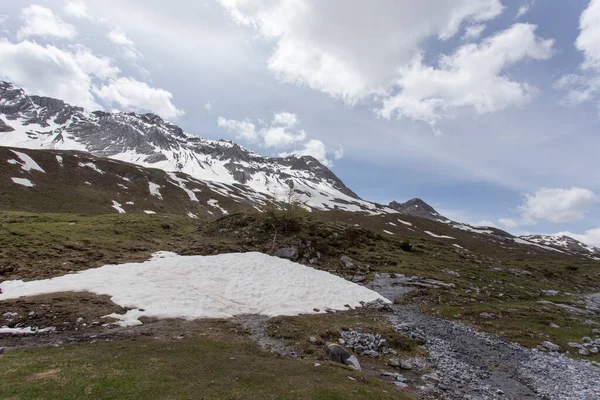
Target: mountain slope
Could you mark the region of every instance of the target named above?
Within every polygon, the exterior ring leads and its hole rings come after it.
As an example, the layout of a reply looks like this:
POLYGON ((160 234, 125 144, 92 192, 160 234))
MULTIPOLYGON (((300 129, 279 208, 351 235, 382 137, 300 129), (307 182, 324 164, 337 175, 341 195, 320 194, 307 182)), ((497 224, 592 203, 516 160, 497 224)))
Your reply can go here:
POLYGON ((88 153, 72 151, 40 150, 0 147, 0 210, 23 211, 43 213, 67 213, 91 215, 115 213, 181 214, 196 218, 216 217, 236 212, 252 210, 263 210, 266 203, 274 201, 271 197, 254 191, 243 185, 233 185, 199 180, 179 172, 167 172, 157 169, 140 167, 136 165, 95 156, 88 153))
POLYGON ((538 235, 529 235, 525 236, 520 236, 521 239, 567 252, 571 254, 577 254, 583 256, 596 258, 600 259, 600 249, 592 246, 587 245, 568 236, 538 235))
POLYGON ((28 95, 22 90, 7 82, 0 82, 0 141, 1 145, 34 149, 78 150, 100 156, 164 170, 182 172, 198 179, 233 184, 247 185, 255 191, 280 198, 288 194, 291 182, 299 199, 315 209, 337 209, 375 213, 392 212, 391 209, 362 200, 352 191, 331 171, 311 156, 276 158, 265 157, 229 141, 207 139, 186 133, 179 127, 152 114, 89 112, 56 99, 28 95))

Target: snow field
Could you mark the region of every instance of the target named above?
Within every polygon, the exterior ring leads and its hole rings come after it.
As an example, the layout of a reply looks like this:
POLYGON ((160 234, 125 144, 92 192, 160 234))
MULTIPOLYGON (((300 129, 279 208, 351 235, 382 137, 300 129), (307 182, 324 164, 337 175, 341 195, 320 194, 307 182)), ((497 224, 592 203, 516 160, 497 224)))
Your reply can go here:
POLYGON ((0 284, 1 289, 0 300, 66 291, 89 292, 111 296, 111 300, 120 306, 133 309, 123 316, 119 316, 122 325, 139 324, 138 318, 142 316, 165 318, 199 319, 204 318, 228 318, 242 314, 258 314, 270 316, 312 313, 324 313, 326 309, 341 310, 361 306, 361 301, 368 302, 380 299, 390 302, 376 292, 328 273, 286 260, 259 253, 235 253, 212 256, 182 256, 167 252, 158 252, 147 262, 105 266, 55 278, 36 281, 7 281, 0 284))

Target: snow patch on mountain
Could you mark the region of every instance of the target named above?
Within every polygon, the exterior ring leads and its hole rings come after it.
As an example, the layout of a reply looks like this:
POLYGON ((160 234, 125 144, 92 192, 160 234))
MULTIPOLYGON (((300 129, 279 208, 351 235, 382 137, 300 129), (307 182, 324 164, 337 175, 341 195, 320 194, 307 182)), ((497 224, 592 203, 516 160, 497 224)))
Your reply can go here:
POLYGON ((24 153, 13 150, 10 150, 21 159, 21 166, 22 170, 28 172, 33 170, 45 173, 44 169, 43 169, 28 155, 24 153))
POLYGON ((35 187, 35 183, 34 185, 30 180, 25 178, 20 178, 14 177, 10 179, 16 184, 27 187, 35 187))

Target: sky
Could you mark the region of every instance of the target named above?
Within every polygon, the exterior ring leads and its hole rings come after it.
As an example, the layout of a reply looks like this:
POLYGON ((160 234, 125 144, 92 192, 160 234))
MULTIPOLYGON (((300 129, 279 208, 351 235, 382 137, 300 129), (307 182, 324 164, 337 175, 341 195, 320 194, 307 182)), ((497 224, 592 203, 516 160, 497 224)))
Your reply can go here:
POLYGON ((409 0, 217 0, 195 1, 173 0, 39 0, 0 2, 0 77, 24 88, 28 93, 55 97, 91 110, 154 112, 182 127, 185 131, 213 139, 230 139, 264 155, 310 154, 326 165, 363 199, 384 203, 420 197, 451 219, 473 224, 496 226, 515 234, 567 234, 588 244, 600 246, 600 0, 423 0, 416 2, 409 0))

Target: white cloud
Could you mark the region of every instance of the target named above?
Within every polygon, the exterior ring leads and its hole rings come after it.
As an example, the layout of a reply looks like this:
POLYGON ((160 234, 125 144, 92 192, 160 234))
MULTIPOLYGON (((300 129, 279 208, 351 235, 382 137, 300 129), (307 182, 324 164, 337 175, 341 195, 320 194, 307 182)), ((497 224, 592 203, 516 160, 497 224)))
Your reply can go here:
POLYGON ((126 77, 121 77, 93 90, 97 96, 110 104, 116 104, 124 108, 139 111, 149 111, 157 114, 165 118, 176 118, 183 115, 184 111, 176 107, 172 101, 173 97, 171 93, 163 89, 150 87, 147 83, 126 77))
POLYGON ((585 68, 600 69, 600 0, 591 0, 590 4, 583 12, 580 18, 580 34, 576 40, 575 44, 577 48, 584 53, 585 59, 583 66, 585 68))
POLYGON ((573 233, 568 231, 560 232, 552 234, 558 236, 568 236, 585 244, 596 247, 600 247, 600 227, 588 230, 587 230, 582 234, 573 233))
POLYGON ((92 93, 92 80, 90 75, 101 77, 113 77, 119 72, 118 68, 111 65, 110 60, 93 55, 89 49, 79 46, 75 52, 66 51, 50 45, 45 46, 29 41, 23 41, 17 44, 13 44, 6 39, 0 39, 0 77, 16 84, 35 94, 58 98, 75 105, 93 109, 101 108, 96 102, 92 93))
POLYGON ((122 31, 116 29, 112 29, 107 35, 107 38, 113 43, 122 46, 133 46, 134 42, 129 39, 122 31))
POLYGON ((210 113, 213 109, 213 101, 209 100, 207 100, 204 105, 204 109, 208 112, 210 113))
POLYGON ((295 143, 304 141, 307 137, 306 133, 302 129, 298 132, 294 133, 288 130, 284 127, 278 126, 271 126, 261 130, 261 132, 264 142, 264 146, 268 147, 279 148, 285 148, 295 143))
POLYGON ((507 229, 515 229, 519 227, 521 225, 520 222, 513 219, 505 218, 500 218, 498 221, 499 223, 507 229))
POLYGON ((409 66, 400 68, 400 77, 395 81, 400 93, 384 100, 380 114, 387 119, 395 116, 425 121, 433 125, 443 117, 451 116, 453 112, 462 107, 473 107, 478 114, 488 113, 514 105, 520 105, 529 101, 537 91, 526 83, 514 81, 502 74, 506 68, 525 59, 543 60, 551 58, 553 41, 540 39, 535 34, 536 26, 529 24, 517 24, 493 36, 487 38, 479 44, 466 44, 457 49, 454 54, 440 56, 438 69, 424 64, 421 56, 415 59, 409 66))
POLYGON ((525 196, 525 202, 518 208, 521 212, 521 216, 519 220, 511 219, 500 219, 499 222, 505 227, 514 229, 522 225, 535 225, 539 220, 543 220, 555 223, 562 223, 571 222, 583 219, 594 204, 598 202, 598 197, 591 190, 581 188, 573 187, 568 189, 561 189, 543 188, 525 196))
POLYGON ((230 120, 222 117, 218 117, 217 124, 219 127, 228 131, 236 133, 238 139, 243 139, 249 141, 255 141, 258 137, 256 130, 256 126, 249 120, 238 121, 236 120, 230 120))
POLYGON ((521 5, 518 10, 516 16, 515 14, 514 20, 516 20, 520 18, 529 12, 532 6, 532 4, 528 3, 524 3, 526 4, 521 5))
POLYGON ((273 121, 274 126, 275 125, 279 125, 286 126, 291 128, 298 124, 298 120, 296 114, 288 112, 280 112, 275 114, 273 121))
POLYGON ((446 41, 456 34, 464 22, 476 23, 493 19, 502 12, 503 6, 499 0, 424 0, 417 2, 389 0, 378 1, 375 8, 371 2, 349 2, 345 0, 257 0, 252 2, 245 0, 219 0, 236 23, 253 28, 266 38, 275 41, 275 49, 268 62, 269 69, 285 82, 302 84, 352 103, 370 94, 383 92, 394 78, 397 68, 411 61, 420 51, 420 45, 431 36, 446 41))
POLYGON ((324 165, 331 168, 332 164, 331 162, 327 157, 327 151, 326 147, 322 141, 316 139, 312 139, 303 144, 303 148, 287 153, 280 153, 280 157, 286 157, 291 155, 304 156, 312 156, 324 165))
POLYGON ((341 159, 344 155, 344 148, 340 146, 338 149, 333 152, 334 158, 336 160, 341 159))
POLYGON ((576 48, 582 52, 584 57, 583 63, 581 64, 582 74, 569 74, 562 77, 555 83, 555 88, 565 91, 565 96, 561 103, 570 106, 576 106, 588 101, 592 101, 596 102, 600 112, 600 103, 596 95, 600 92, 600 0, 592 0, 589 5, 580 16, 580 33, 575 43, 576 48))
POLYGON ((23 21, 23 25, 16 34, 19 40, 32 36, 51 37, 55 37, 65 39, 73 39, 77 33, 74 26, 63 21, 49 9, 38 5, 31 5, 21 10, 21 17, 23 21))
POLYGON ((107 38, 113 43, 120 47, 125 57, 131 59, 136 59, 141 56, 135 47, 135 43, 127 37, 125 33, 117 29, 113 29, 107 34, 107 38))
POLYGON ((296 114, 282 111, 275 114, 274 119, 269 123, 265 123, 263 119, 258 119, 258 124, 264 126, 258 131, 256 125, 249 119, 241 120, 233 120, 218 116, 217 125, 224 130, 235 133, 237 139, 243 139, 252 142, 260 141, 260 145, 266 148, 281 149, 289 148, 293 145, 302 146, 298 149, 293 151, 279 153, 279 157, 286 157, 293 154, 300 156, 308 155, 312 156, 329 168, 333 165, 328 156, 331 155, 333 159, 337 160, 343 157, 344 151, 342 147, 332 151, 328 151, 325 145, 321 140, 313 139, 308 139, 308 134, 302 129, 291 130, 299 123, 296 114))
POLYGON ((474 24, 476 25, 471 25, 466 28, 464 35, 460 38, 464 41, 474 41, 480 38, 483 32, 486 28, 486 24, 474 24))
POLYGON ((81 0, 70 0, 65 3, 63 10, 66 14, 76 18, 91 18, 87 5, 81 0))

